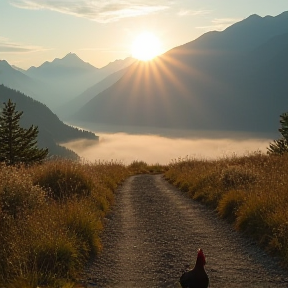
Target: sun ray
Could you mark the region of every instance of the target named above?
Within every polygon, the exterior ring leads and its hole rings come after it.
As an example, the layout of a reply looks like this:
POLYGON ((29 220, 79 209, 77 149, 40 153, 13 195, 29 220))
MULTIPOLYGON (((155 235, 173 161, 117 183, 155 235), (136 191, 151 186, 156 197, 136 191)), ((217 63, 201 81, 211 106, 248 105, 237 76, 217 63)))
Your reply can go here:
MULTIPOLYGON (((203 99, 198 95, 199 87, 208 87, 218 85, 217 78, 212 77, 205 69, 199 69, 197 63, 198 56, 203 57, 203 52, 208 58, 211 51, 199 51, 191 49, 178 49, 175 51, 171 50, 149 61, 137 61, 133 64, 124 77, 119 83, 121 87, 119 91, 125 91, 124 95, 126 108, 125 117, 129 118, 135 125, 144 123, 148 127, 156 122, 171 127, 177 126, 178 116, 174 111, 178 111, 180 106, 183 112, 183 123, 190 123, 196 119, 201 118, 204 124, 206 115, 208 113, 213 113, 213 111, 206 111, 207 113, 203 113, 203 99), (186 59, 187 54, 192 54, 190 58, 192 60, 188 63, 182 60, 186 59)), ((120 107, 123 103, 123 98, 119 97, 120 107)))

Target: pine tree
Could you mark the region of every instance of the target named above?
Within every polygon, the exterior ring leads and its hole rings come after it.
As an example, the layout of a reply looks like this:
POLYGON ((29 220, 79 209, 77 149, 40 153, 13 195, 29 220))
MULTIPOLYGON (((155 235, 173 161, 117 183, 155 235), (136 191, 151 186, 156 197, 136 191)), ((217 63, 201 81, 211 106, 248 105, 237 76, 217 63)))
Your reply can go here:
POLYGON ((9 165, 14 165, 19 163, 23 163, 27 164, 36 162, 40 162, 46 158, 48 154, 48 149, 39 149, 37 146, 38 127, 32 125, 29 129, 21 128, 19 122, 23 112, 16 111, 16 104, 9 99, 8 103, 4 103, 4 107, 0 115, 0 162, 4 162, 9 165))
POLYGON ((281 129, 280 127, 279 131, 282 135, 284 139, 286 139, 287 142, 288 140, 288 112, 287 112, 280 115, 280 119, 281 129))
POLYGON ((274 143, 270 143, 267 153, 270 154, 277 154, 281 155, 288 152, 288 113, 284 113, 280 115, 280 121, 281 127, 279 130, 279 131, 282 135, 281 139, 275 140, 272 142, 274 143))

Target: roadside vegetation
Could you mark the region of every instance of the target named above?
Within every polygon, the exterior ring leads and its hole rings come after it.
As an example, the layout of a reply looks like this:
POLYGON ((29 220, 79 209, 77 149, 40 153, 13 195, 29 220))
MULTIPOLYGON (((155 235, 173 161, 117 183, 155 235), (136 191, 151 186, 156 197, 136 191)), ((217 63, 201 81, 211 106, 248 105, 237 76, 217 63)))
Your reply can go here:
POLYGON ((38 287, 68 287, 69 281, 73 282, 89 258, 101 250, 100 235, 104 218, 114 200, 115 189, 129 174, 128 169, 123 165, 119 163, 108 162, 91 164, 74 162, 65 160, 54 160, 27 167, 19 167, 0 165, 0 287, 10 288, 15 287, 27 288, 38 287))
POLYGON ((103 220, 113 204, 116 189, 128 176, 143 173, 164 173, 167 180, 189 194, 192 198, 209 206, 234 225, 236 229, 252 237, 272 253, 281 256, 284 263, 288 264, 288 153, 281 155, 265 155, 257 152, 245 156, 225 158, 215 160, 179 159, 165 166, 157 164, 149 165, 143 161, 134 161, 130 165, 114 162, 83 163, 66 160, 53 160, 29 166, 10 166, 0 164, 0 287, 10 288, 15 287, 27 288, 46 287, 56 287, 71 288, 88 260, 101 250, 100 234, 103 228, 103 220))
POLYGON ((190 197, 207 205, 217 210, 219 216, 226 219, 232 223, 236 229, 255 239, 261 246, 266 248, 274 255, 281 256, 285 264, 288 265, 288 211, 287 207, 288 199, 288 153, 285 153, 281 156, 276 154, 266 155, 257 152, 241 157, 233 157, 214 160, 180 159, 172 163, 165 175, 167 180, 189 194, 190 197))

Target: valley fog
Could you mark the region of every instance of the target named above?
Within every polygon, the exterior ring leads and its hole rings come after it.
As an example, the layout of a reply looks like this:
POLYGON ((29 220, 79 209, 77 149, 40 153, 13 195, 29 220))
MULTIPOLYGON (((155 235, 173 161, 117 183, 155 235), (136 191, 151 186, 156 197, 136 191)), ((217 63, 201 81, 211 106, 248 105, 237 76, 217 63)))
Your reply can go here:
POLYGON ((64 146, 76 152, 82 158, 91 162, 98 161, 117 161, 128 164, 136 160, 140 160, 144 161, 148 164, 167 164, 180 158, 215 159, 232 156, 234 155, 239 156, 258 151, 265 153, 269 144, 276 136, 260 134, 212 131, 192 131, 178 130, 160 129, 144 127, 122 127, 122 130, 118 127, 98 126, 92 130, 86 122, 85 127, 99 136, 99 143, 87 140, 81 140, 65 143, 64 146))

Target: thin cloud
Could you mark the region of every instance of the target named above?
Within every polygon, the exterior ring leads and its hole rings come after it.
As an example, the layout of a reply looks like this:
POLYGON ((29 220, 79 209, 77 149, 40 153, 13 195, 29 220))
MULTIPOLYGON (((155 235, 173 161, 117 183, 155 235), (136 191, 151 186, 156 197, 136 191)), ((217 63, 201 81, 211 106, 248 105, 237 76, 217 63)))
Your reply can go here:
POLYGON ((170 163, 174 160, 187 157, 203 159, 217 159, 223 157, 227 157, 235 155, 241 156, 251 152, 260 151, 265 152, 271 140, 267 139, 229 139, 225 138, 221 139, 196 138, 192 139, 178 138, 169 138, 161 136, 151 135, 133 135, 124 133, 106 134, 96 133, 100 138, 100 142, 95 144, 87 140, 82 140, 70 142, 63 145, 74 151, 83 158, 91 162, 98 161, 119 161, 125 164, 129 164, 136 160, 142 160, 149 164, 155 164, 157 163, 165 165, 170 163))
POLYGON ((55 11, 62 13, 85 18, 102 23, 114 22, 124 18, 128 18, 142 16, 159 12, 169 8, 164 0, 158 1, 156 5, 155 1, 125 0, 120 1, 112 0, 100 0, 96 1, 86 0, 40 0, 10 0, 11 4, 19 8, 36 10, 43 9, 55 11))
POLYGON ((12 41, 11 42, 8 38, 0 37, 0 52, 5 53, 26 53, 37 52, 46 50, 48 50, 44 48, 40 46, 38 46, 27 45, 20 43, 16 43, 12 41))
POLYGON ((243 19, 237 18, 217 18, 213 20, 212 19, 212 24, 207 26, 200 26, 196 28, 201 29, 202 29, 206 31, 217 30, 217 31, 221 31, 225 30, 225 29, 233 24, 242 20, 243 19))
POLYGON ((178 12, 177 15, 181 17, 186 16, 198 16, 210 14, 213 11, 209 10, 182 10, 178 12))

